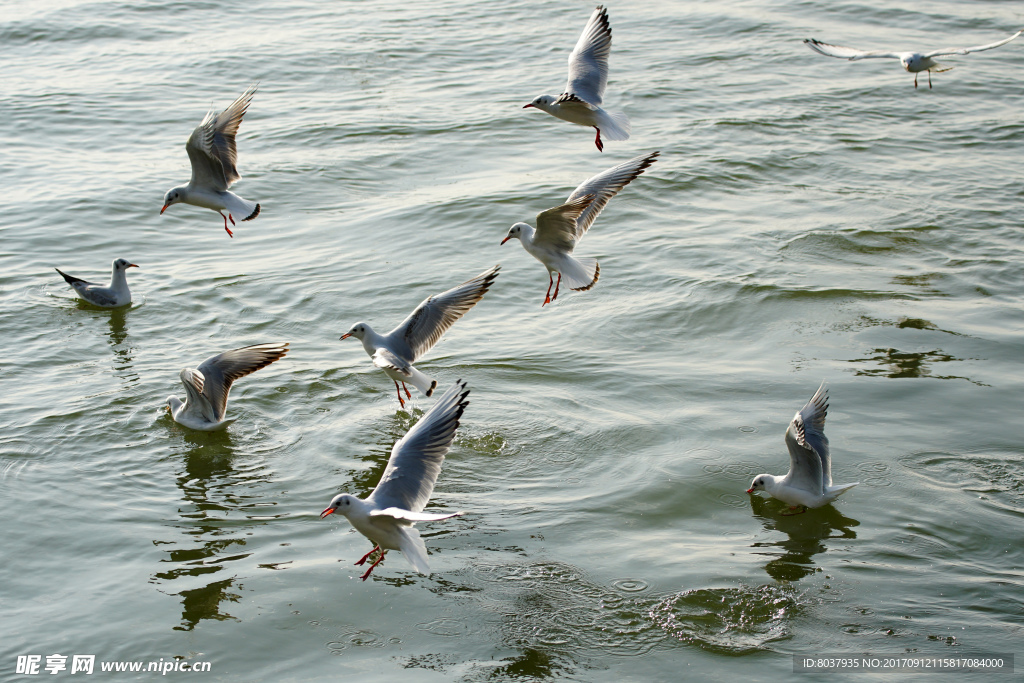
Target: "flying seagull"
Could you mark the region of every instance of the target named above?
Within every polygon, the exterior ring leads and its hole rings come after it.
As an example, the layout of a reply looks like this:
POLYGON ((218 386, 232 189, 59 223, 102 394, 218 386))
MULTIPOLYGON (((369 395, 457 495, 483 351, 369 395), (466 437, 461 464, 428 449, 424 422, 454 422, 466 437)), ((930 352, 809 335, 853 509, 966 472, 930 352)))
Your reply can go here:
POLYGON ((568 79, 564 92, 556 97, 546 94, 537 97, 522 108, 537 108, 558 118, 576 124, 596 128, 595 143, 599 151, 603 151, 602 132, 608 140, 619 141, 629 139, 630 125, 628 117, 623 113, 610 113, 601 108, 608 75, 608 61, 611 45, 611 31, 606 9, 599 5, 593 12, 568 60, 568 79))
POLYGON ((421 512, 429 500, 445 457, 453 441, 462 415, 468 403, 466 383, 459 380, 448 390, 393 448, 386 468, 380 481, 371 494, 364 499, 348 494, 337 494, 321 514, 321 520, 336 512, 345 516, 355 529, 375 544, 374 548, 354 564, 362 566, 375 551, 381 553, 361 577, 365 581, 375 567, 383 561, 386 550, 399 550, 416 571, 427 576, 430 572, 425 544, 413 525, 420 521, 439 521, 460 515, 464 512, 433 514, 421 512))
POLYGON ((805 39, 804 43, 814 51, 827 56, 854 61, 869 58, 889 58, 898 59, 906 71, 916 74, 914 84, 917 89, 918 72, 928 71, 929 87, 931 89, 931 72, 941 72, 951 70, 952 66, 941 65, 933 59, 937 57, 963 55, 995 48, 1003 45, 1018 37, 1022 30, 1007 38, 990 44, 963 48, 947 48, 925 53, 913 52, 863 51, 821 42, 815 39, 805 39))
POLYGON ((260 205, 253 201, 244 199, 227 190, 233 183, 241 178, 236 166, 237 156, 235 139, 239 126, 257 88, 254 84, 220 114, 214 114, 212 109, 190 136, 185 146, 192 166, 192 176, 189 184, 171 189, 165 195, 161 214, 170 206, 177 203, 186 203, 218 211, 224 220, 224 229, 233 237, 227 223, 229 219, 234 226, 236 214, 241 221, 253 220, 260 214, 260 205), (223 210, 229 211, 225 217, 223 210))
POLYGON ((824 433, 825 420, 828 406, 828 390, 823 382, 813 396, 794 417, 787 429, 785 439, 790 455, 790 469, 785 477, 763 474, 756 476, 746 493, 762 490, 795 508, 801 506, 816 508, 826 505, 857 484, 832 485, 829 442, 824 433))

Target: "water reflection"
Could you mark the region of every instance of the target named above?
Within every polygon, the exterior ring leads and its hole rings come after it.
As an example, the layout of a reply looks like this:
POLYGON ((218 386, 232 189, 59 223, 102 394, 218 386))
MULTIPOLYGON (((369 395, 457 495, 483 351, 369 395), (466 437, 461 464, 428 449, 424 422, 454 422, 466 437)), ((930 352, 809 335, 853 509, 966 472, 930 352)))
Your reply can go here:
POLYGON ((114 371, 122 377, 134 381, 138 378, 133 369, 132 364, 134 357, 134 350, 130 344, 127 328, 127 317, 130 306, 110 310, 108 321, 110 329, 109 342, 115 357, 114 371))
POLYGON ((892 348, 874 348, 870 353, 875 354, 867 358, 850 359, 850 363, 875 363, 883 367, 857 369, 855 375, 880 376, 894 378, 907 378, 930 377, 938 379, 963 379, 982 386, 986 385, 962 376, 933 374, 931 365, 937 363, 961 361, 965 360, 945 353, 938 349, 922 352, 907 352, 892 348))
POLYGON ((752 511, 767 531, 778 531, 787 535, 786 539, 774 542, 760 542, 752 544, 757 553, 771 558, 763 568, 776 581, 796 581, 815 572, 814 556, 827 550, 826 540, 834 538, 855 539, 856 535, 852 528, 859 525, 858 521, 844 516, 831 505, 794 515, 784 506, 771 499, 753 495, 750 499, 752 511))
POLYGON ((171 524, 182 533, 170 540, 154 540, 155 545, 166 546, 167 558, 160 561, 170 566, 154 574, 151 581, 167 588, 178 588, 178 581, 185 585, 175 592, 163 591, 180 597, 182 602, 182 622, 173 629, 191 631, 203 619, 219 620, 236 619, 226 610, 225 603, 239 601, 240 595, 230 590, 238 582, 239 576, 222 577, 228 563, 245 559, 251 555, 245 548, 252 524, 247 514, 255 504, 256 497, 247 493, 270 478, 262 464, 240 462, 229 431, 207 433, 190 432, 185 437, 182 467, 175 481, 183 496, 178 519, 171 524), (216 575, 218 580, 210 581, 216 575))

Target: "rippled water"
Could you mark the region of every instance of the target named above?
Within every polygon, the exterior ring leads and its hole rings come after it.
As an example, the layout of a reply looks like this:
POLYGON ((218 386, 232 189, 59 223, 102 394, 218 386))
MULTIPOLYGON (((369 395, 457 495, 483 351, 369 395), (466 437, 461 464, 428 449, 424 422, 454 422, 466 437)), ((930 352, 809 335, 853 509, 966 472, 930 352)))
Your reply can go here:
POLYGON ((3 674, 12 676, 17 654, 94 654, 103 661, 182 657, 212 663, 211 680, 598 680, 792 676, 792 653, 1013 653, 1024 625, 1024 458, 1019 429, 1024 381, 1024 240, 1020 226, 1024 43, 947 61, 957 67, 918 89, 895 62, 829 60, 800 45, 806 36, 867 49, 990 43, 1020 28, 1016 3, 940 1, 901 9, 886 2, 649 2, 609 6, 615 38, 606 107, 630 114, 634 137, 598 153, 587 130, 520 107, 539 93, 560 91, 566 60, 592 5, 561 3, 67 2, 8 3, 0 19, 5 71, 1 82, 0 318, 7 342, 0 412, 3 674), (423 527, 434 574, 420 577, 394 552, 365 584, 351 563, 370 548, 343 520, 320 522, 317 514, 336 491, 366 494, 378 480, 392 445, 431 403, 416 397, 411 412, 398 410, 390 383, 342 333, 361 319, 388 330, 424 298, 502 262, 496 287, 420 364, 445 387, 461 376, 473 393, 432 503, 467 516, 423 527), (653 149, 660 161, 612 201, 578 250, 602 261, 599 285, 542 309, 545 270, 514 243, 498 246, 508 227, 562 201, 586 176, 653 149), (239 134, 240 195, 261 201, 263 212, 228 239, 212 211, 179 205, 158 216, 164 191, 188 179, 184 141, 209 107, 222 108, 255 80, 261 85, 239 134), (787 516, 784 504, 744 494, 753 474, 786 470, 785 424, 825 378, 832 388, 828 425, 836 481, 861 483, 830 508, 787 516), (165 397, 182 393, 177 370, 227 348, 282 339, 293 345, 286 359, 237 383, 230 409, 238 420, 226 433, 192 433, 167 418, 165 397), (133 307, 112 313, 78 302, 52 269, 103 280, 114 257, 132 259, 133 307))

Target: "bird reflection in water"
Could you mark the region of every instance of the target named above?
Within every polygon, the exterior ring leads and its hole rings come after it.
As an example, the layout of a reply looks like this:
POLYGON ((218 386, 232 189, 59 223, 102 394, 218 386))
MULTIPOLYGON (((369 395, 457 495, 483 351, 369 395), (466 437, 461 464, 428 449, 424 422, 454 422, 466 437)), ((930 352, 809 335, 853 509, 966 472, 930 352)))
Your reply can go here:
POLYGON ((134 358, 133 349, 129 341, 127 326, 127 316, 131 306, 126 306, 117 309, 113 309, 107 312, 110 331, 109 336, 109 342, 115 357, 114 371, 123 378, 135 381, 139 378, 133 370, 132 365, 134 358))
POLYGON ((766 531, 778 531, 788 536, 784 540, 755 542, 752 546, 757 553, 771 558, 764 567, 769 576, 778 581, 796 581, 815 572, 814 556, 827 550, 827 539, 855 539, 856 535, 852 528, 859 525, 858 521, 844 516, 833 506, 829 505, 798 515, 791 514, 784 505, 772 499, 750 496, 751 507, 755 517, 762 522, 766 531))

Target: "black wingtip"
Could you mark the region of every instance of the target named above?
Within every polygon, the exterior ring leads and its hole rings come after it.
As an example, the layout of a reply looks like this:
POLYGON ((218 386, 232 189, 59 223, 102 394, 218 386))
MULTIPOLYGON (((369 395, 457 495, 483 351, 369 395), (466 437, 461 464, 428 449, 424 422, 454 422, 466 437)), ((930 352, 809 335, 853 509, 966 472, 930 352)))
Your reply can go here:
POLYGON ((251 220, 256 218, 260 214, 261 210, 261 204, 257 203, 254 211, 246 218, 242 219, 243 222, 251 220))
POLYGON ((83 280, 69 275, 63 272, 56 268, 55 269, 65 280, 69 285, 73 285, 77 282, 86 282, 83 280))

